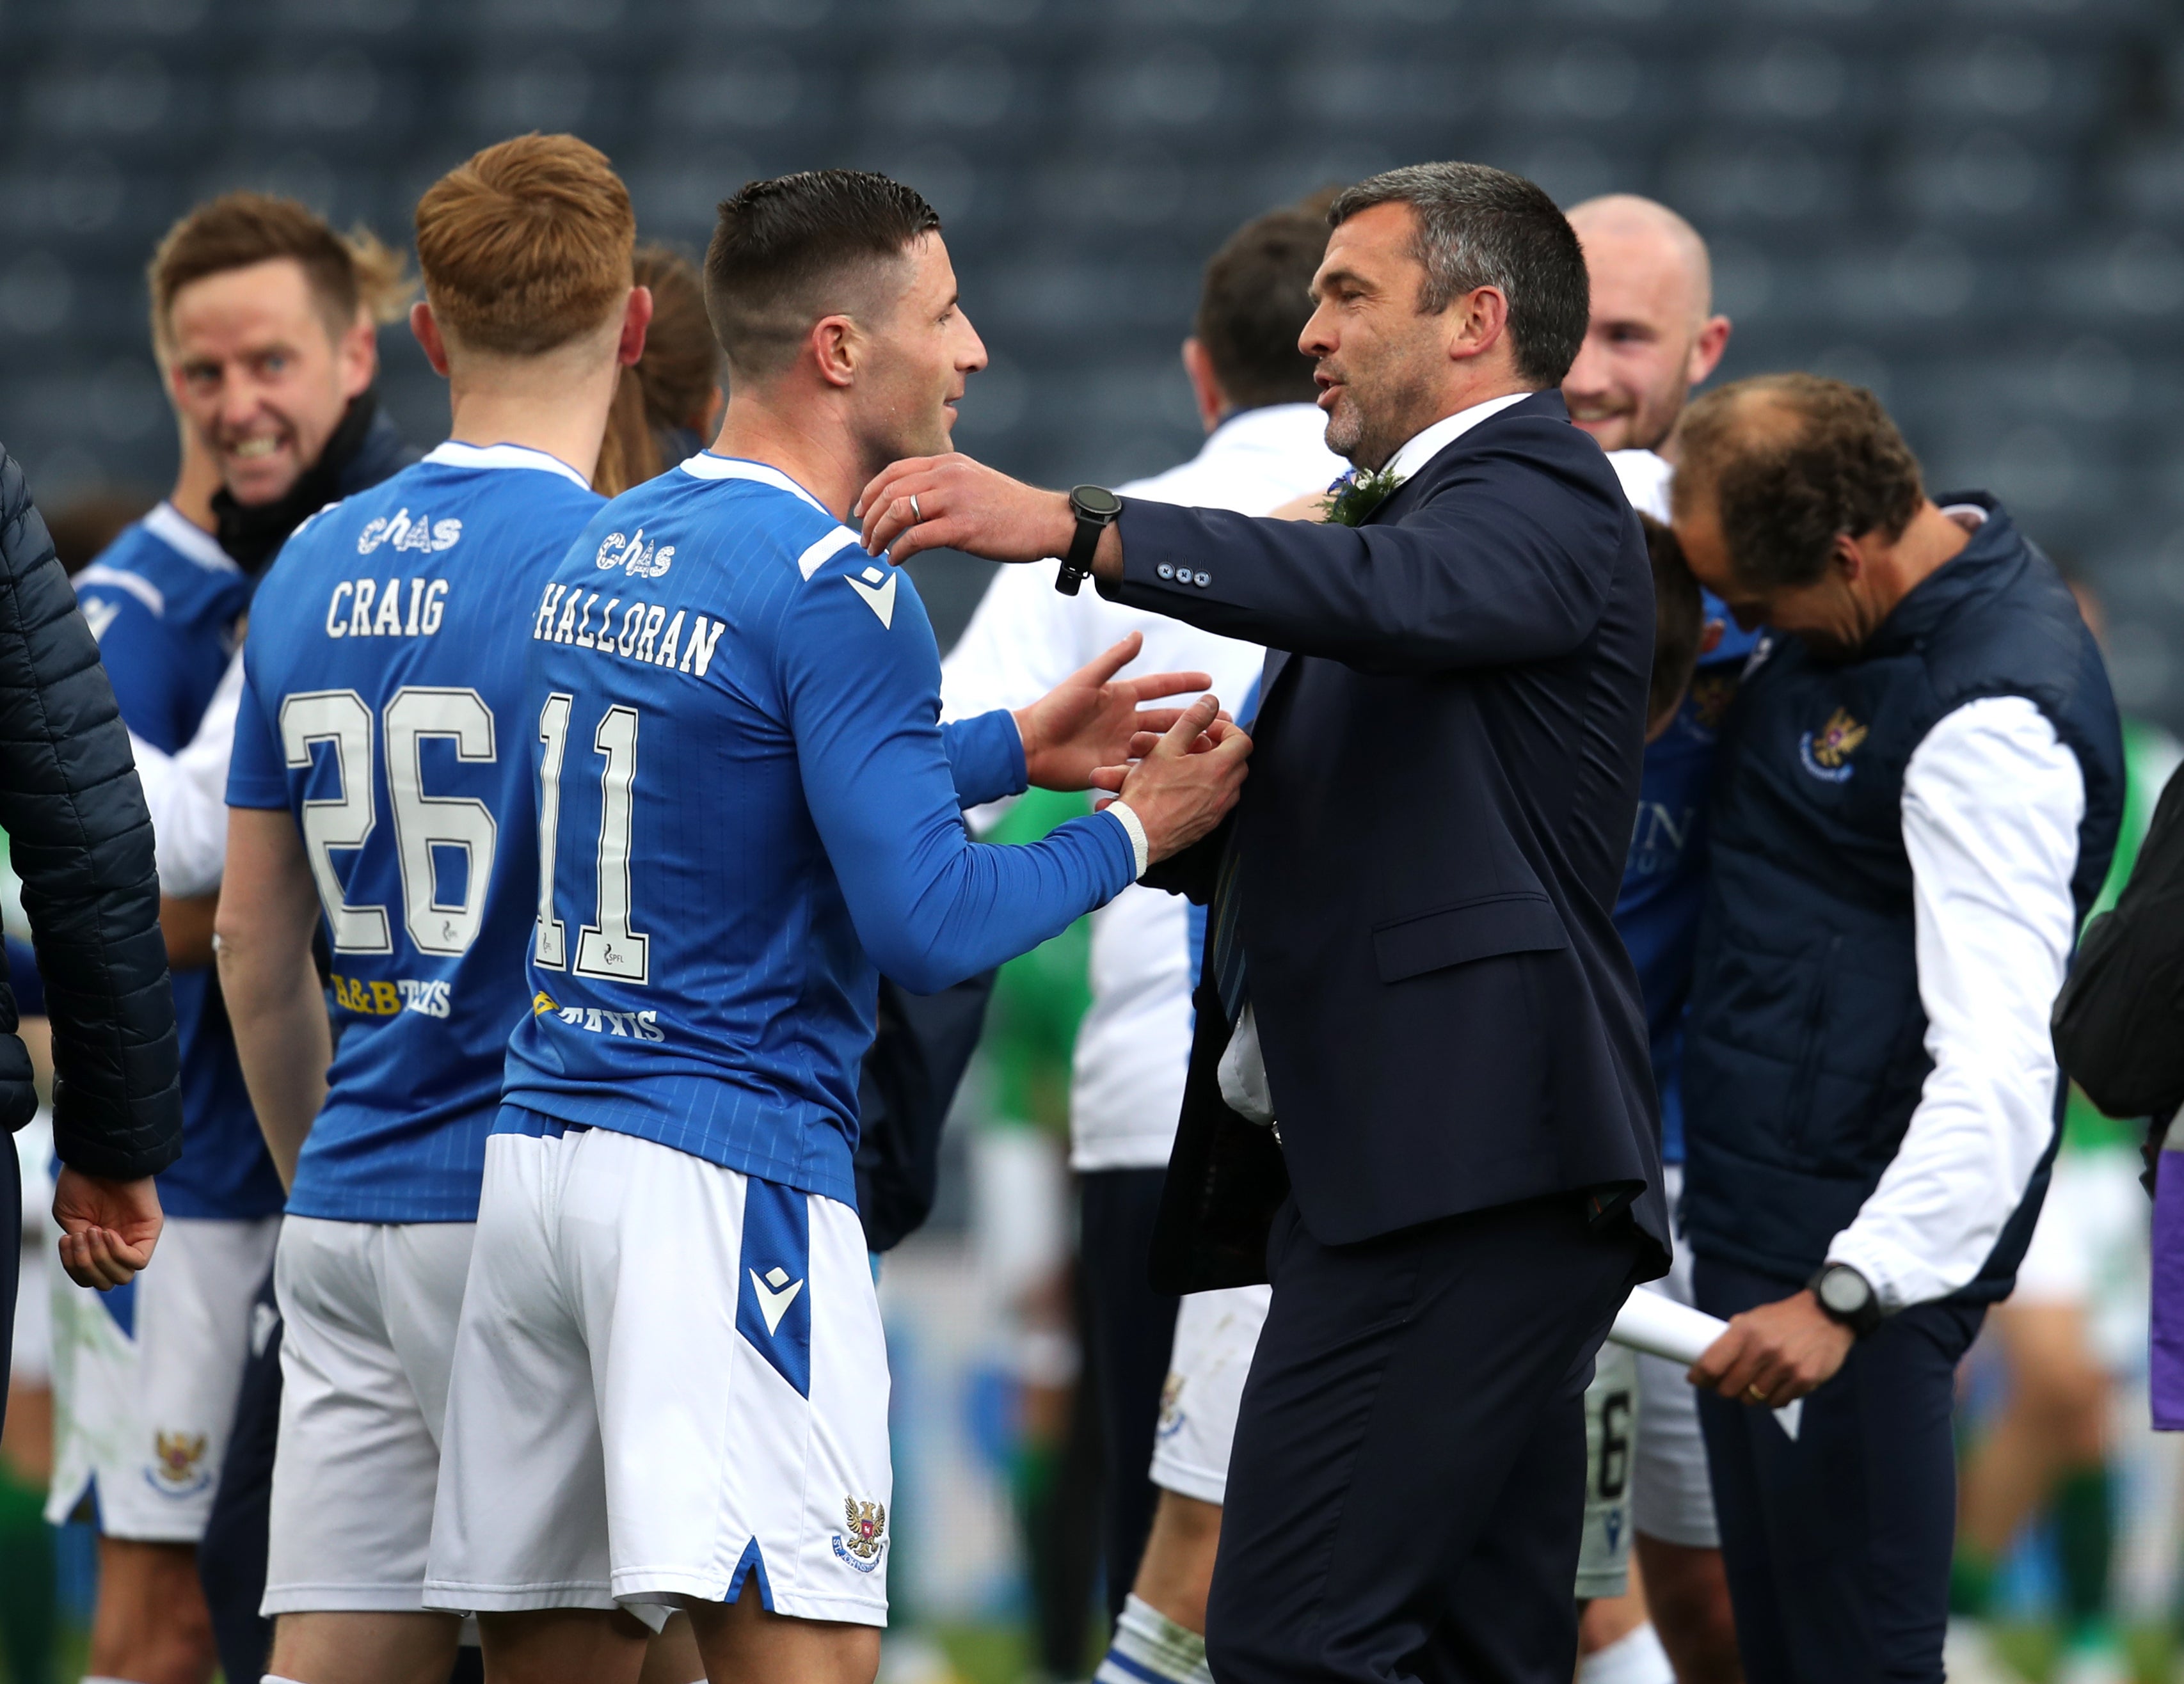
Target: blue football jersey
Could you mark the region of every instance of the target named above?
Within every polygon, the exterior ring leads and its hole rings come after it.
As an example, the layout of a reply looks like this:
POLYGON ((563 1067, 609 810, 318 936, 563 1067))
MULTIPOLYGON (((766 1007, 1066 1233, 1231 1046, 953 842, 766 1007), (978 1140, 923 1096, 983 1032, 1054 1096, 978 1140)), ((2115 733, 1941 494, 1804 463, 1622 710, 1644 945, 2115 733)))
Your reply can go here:
POLYGON ((1652 1060, 1661 1101, 1663 1162, 1683 1161, 1680 1080, 1682 1031, 1706 880, 1705 824, 1719 725, 1759 634, 1741 631, 1722 602, 1705 592, 1702 613, 1724 625, 1723 640, 1699 664, 1687 695, 1667 732, 1645 749, 1637 819, 1613 918, 1638 972, 1647 1013, 1652 1060))
MULTIPOLYGON (((252 581, 210 536, 164 503, 124 532, 74 579, 80 604, 96 638, 125 723, 134 735, 154 748, 173 753, 191 741, 233 653, 242 617, 251 603, 252 581)), ((169 1215, 248 1220, 281 1210, 282 1191, 252 1110, 214 970, 207 966, 175 970, 172 987, 179 1033, 185 1144, 180 1159, 157 1178, 162 1205, 169 1215)))
POLYGON ((939 651, 913 583, 777 470, 705 453, 602 509, 526 610, 543 874, 531 964, 532 1010, 510 1042, 505 1092, 512 1105, 560 1122, 616 1128, 774 1182, 853 1204, 858 1064, 872 1035, 878 967, 914 992, 934 991, 1036 945, 1126 886, 1135 868, 1127 831, 1112 814, 1080 816, 1028 847, 972 842, 958 807, 1004 792, 967 768, 1013 753, 1011 787, 1022 786, 1022 748, 1005 713, 950 739, 940 730, 939 651))
POLYGON ((291 536, 258 592, 245 650, 246 681, 229 784, 229 804, 295 813, 323 906, 340 1035, 325 1103, 303 1149, 288 1209, 301 1216, 384 1222, 473 1220, 476 1213, 485 1137, 498 1101, 507 1039, 528 1000, 523 965, 537 905, 538 845, 528 746, 536 711, 526 705, 527 604, 602 500, 573 468, 528 447, 449 443, 386 481, 319 513, 291 536))

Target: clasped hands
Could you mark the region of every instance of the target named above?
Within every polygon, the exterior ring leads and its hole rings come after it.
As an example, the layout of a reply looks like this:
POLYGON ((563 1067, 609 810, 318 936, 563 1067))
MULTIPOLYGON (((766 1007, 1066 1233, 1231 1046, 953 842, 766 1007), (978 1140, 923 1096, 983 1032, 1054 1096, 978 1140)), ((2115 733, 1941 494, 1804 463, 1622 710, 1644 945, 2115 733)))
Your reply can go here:
POLYGON ((1144 708, 1142 703, 1207 686, 1211 676, 1204 672, 1165 673, 1125 680, 1115 676, 1143 647, 1143 635, 1134 631, 1035 703, 1013 714, 1023 742, 1028 781, 1041 787, 1062 790, 1094 789, 1106 792, 1100 809, 1114 799, 1124 799, 1145 831, 1152 861, 1167 858, 1208 834, 1235 803, 1252 742, 1209 694, 1183 708, 1144 708))

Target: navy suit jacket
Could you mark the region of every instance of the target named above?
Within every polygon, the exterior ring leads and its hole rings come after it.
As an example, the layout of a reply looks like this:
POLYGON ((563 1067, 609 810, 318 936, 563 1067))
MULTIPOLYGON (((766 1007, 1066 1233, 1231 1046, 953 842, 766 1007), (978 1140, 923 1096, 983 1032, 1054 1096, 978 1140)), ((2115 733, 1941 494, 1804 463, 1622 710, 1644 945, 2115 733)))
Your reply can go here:
POLYGON ((1347 1244, 1439 1218, 1560 1193, 1593 1198, 1603 1221, 1633 1221, 1646 1241, 1641 1278, 1666 1270, 1669 1233, 1658 1162, 1657 1104, 1639 988, 1612 915, 1635 820, 1654 629, 1650 564, 1638 523, 1604 454, 1551 390, 1482 420, 1445 447, 1358 527, 1283 521, 1127 499, 1120 520, 1125 575, 1106 595, 1270 648, 1249 775, 1237 810, 1212 837, 1156 868, 1149 881, 1206 900, 1224 848, 1240 849, 1240 931, 1282 1146, 1221 1102, 1215 1069, 1228 1031, 1211 991, 1201 991, 1196 1042, 1155 1250, 1155 1278, 1171 1291, 1263 1281, 1266 1224, 1286 1192, 1319 1242, 1347 1244))

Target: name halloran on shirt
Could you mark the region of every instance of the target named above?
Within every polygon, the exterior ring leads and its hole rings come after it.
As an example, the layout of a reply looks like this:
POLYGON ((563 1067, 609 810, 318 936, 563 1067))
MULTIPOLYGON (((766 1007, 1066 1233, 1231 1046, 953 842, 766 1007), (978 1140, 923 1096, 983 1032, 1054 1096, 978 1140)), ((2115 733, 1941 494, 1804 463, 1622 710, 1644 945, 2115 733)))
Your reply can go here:
POLYGON ((725 623, 677 606, 670 614, 665 605, 556 582, 547 586, 534 618, 532 639, 595 650, 639 664, 656 665, 703 677, 708 670, 725 623))

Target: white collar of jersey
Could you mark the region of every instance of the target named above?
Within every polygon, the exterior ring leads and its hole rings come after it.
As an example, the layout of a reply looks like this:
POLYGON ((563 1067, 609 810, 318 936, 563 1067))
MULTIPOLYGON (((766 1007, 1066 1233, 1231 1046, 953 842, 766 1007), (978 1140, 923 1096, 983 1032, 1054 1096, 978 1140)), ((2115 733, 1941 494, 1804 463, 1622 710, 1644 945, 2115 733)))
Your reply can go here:
POLYGON ((143 517, 142 525, 149 532, 187 559, 209 572, 231 574, 240 572, 239 565, 220 548, 215 538, 192 523, 169 502, 163 501, 143 517))
POLYGON ((817 498, 781 470, 760 462, 722 456, 709 451, 693 455, 680 464, 682 470, 697 478, 710 480, 744 480, 763 484, 793 493, 830 520, 835 519, 817 498))
POLYGON ((424 463, 470 469, 526 469, 554 473, 586 489, 591 489, 589 481, 573 468, 549 453, 527 447, 503 442, 488 446, 478 446, 449 440, 435 447, 421 459, 424 463))

